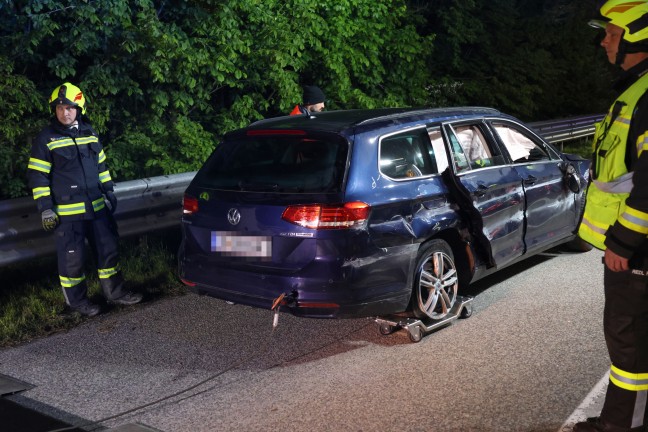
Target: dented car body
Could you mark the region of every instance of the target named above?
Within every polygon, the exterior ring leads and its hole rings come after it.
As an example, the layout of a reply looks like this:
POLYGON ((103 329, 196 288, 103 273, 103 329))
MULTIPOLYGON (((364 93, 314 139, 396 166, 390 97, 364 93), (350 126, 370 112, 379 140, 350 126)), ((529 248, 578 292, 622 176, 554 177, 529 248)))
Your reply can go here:
POLYGON ((455 302, 459 288, 529 256, 573 240, 582 213, 589 162, 581 158, 562 154, 518 120, 492 109, 471 107, 423 110, 397 109, 336 111, 264 120, 227 134, 188 187, 184 198, 179 268, 180 277, 193 291, 241 304, 270 309, 281 295, 280 309, 300 316, 337 318, 385 315, 407 311, 432 319, 442 318, 455 302))

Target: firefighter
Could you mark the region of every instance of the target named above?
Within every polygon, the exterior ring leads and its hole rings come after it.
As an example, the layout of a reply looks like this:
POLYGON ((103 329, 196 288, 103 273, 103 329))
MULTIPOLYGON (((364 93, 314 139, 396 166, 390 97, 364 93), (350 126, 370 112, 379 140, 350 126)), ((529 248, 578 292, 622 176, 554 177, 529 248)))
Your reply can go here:
POLYGON ((303 91, 302 103, 295 106, 289 115, 298 115, 322 112, 325 108, 325 94, 318 86, 304 86, 303 91))
POLYGON ((99 280, 105 297, 112 303, 128 305, 140 302, 143 295, 125 290, 124 282, 118 263, 118 234, 112 214, 116 209, 117 201, 113 191, 113 183, 106 165, 106 157, 97 135, 87 120, 85 96, 79 88, 69 83, 64 83, 53 91, 48 101, 53 116, 49 125, 44 128, 34 140, 28 165, 28 182, 33 194, 45 231, 53 231, 56 242, 60 282, 66 303, 72 310, 86 316, 96 316, 100 311, 100 307, 90 302, 87 296, 87 287, 84 269, 86 258, 85 241, 86 237, 96 259, 99 280))
POLYGON ((605 50, 610 63, 620 66, 624 72, 614 86, 619 95, 602 122, 597 126, 593 145, 592 182, 589 186, 584 216, 579 231, 579 236, 604 251, 604 289, 605 301, 603 321, 604 333, 611 363, 610 377, 605 400, 600 416, 575 424, 573 432, 606 431, 646 431, 646 410, 648 398, 648 131, 648 12, 648 1, 608 0, 600 8, 601 18, 590 22, 593 26, 606 30, 601 45, 605 50))

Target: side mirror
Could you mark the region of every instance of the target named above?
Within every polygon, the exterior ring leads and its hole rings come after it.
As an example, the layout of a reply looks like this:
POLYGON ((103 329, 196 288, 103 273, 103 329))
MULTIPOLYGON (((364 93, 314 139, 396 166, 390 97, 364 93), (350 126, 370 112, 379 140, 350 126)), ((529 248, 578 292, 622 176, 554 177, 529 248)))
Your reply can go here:
POLYGON ((576 194, 581 191, 581 186, 579 178, 577 172, 575 168, 572 164, 566 164, 564 168, 564 180, 569 190, 576 194))

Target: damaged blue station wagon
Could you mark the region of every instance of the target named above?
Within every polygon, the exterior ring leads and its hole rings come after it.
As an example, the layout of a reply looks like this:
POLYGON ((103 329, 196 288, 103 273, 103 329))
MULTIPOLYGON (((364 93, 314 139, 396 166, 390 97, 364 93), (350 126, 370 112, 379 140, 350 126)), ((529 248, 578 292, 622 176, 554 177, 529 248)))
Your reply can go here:
POLYGON ((494 109, 467 107, 440 109, 391 109, 334 111, 264 120, 227 134, 192 181, 184 196, 179 269, 180 277, 193 291, 241 304, 271 309, 275 300, 281 297, 280 309, 301 316, 330 318, 376 316, 410 311, 420 318, 442 319, 454 305, 459 288, 529 256, 575 239, 575 233, 582 211, 590 161, 561 153, 521 122, 494 109))

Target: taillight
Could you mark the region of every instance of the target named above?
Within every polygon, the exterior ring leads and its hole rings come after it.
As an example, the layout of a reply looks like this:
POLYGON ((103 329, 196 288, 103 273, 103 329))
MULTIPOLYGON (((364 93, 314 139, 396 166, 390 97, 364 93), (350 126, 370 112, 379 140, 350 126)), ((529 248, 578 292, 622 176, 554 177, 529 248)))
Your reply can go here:
POLYGON ((183 200, 183 214, 186 215, 190 215, 198 212, 199 209, 198 200, 197 198, 185 194, 183 200))
POLYGON ((368 204, 361 202, 352 202, 336 205, 323 205, 319 204, 303 205, 296 205, 287 207, 282 214, 282 219, 288 222, 308 228, 315 229, 339 229, 350 228, 362 224, 367 220, 370 209, 368 204))

